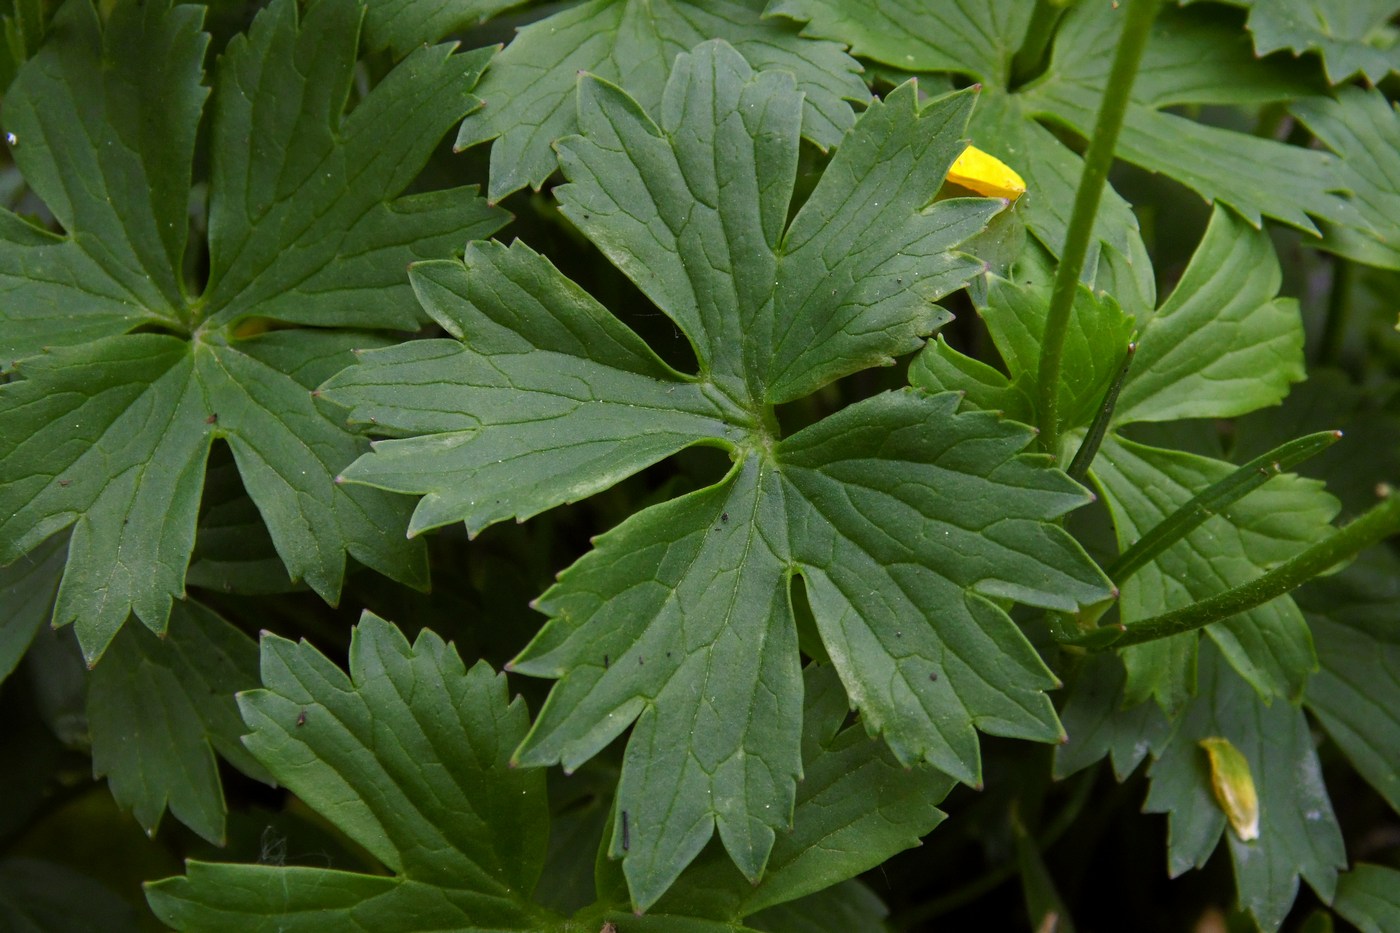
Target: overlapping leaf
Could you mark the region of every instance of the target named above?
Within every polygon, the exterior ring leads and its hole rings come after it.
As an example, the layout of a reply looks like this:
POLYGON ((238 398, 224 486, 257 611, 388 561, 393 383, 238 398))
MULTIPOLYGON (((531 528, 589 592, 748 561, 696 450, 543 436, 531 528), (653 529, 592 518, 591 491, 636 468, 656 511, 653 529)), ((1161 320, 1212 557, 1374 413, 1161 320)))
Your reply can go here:
POLYGON ((467 29, 521 4, 525 0, 454 0, 450 3, 439 0, 376 0, 366 5, 365 36, 367 45, 374 50, 387 48, 397 57, 403 57, 419 45, 435 43, 451 33, 467 29))
POLYGON ((703 40, 717 38, 728 41, 755 69, 778 69, 793 75, 804 94, 801 134, 823 149, 837 144, 854 119, 850 101, 866 102, 870 94, 859 77, 860 67, 834 42, 804 40, 787 24, 761 19, 759 0, 590 0, 525 27, 490 66, 478 91, 487 106, 464 120, 456 143, 459 149, 492 140, 489 194, 493 201, 527 185, 538 189, 558 166, 551 144, 577 130, 574 102, 575 76, 583 70, 618 84, 650 111, 655 111, 675 57, 703 40))
POLYGON ((1241 907, 1253 914, 1262 929, 1271 933, 1280 927, 1294 900, 1301 875, 1325 902, 1331 900, 1339 872, 1346 864, 1343 842, 1324 784, 1306 718, 1299 708, 1280 701, 1267 706, 1211 649, 1202 649, 1200 661, 1200 694, 1188 706, 1169 743, 1150 771, 1151 786, 1144 810, 1170 814, 1168 865, 1171 876, 1205 864, 1224 833, 1232 858, 1241 907), (1214 796, 1206 754, 1197 742, 1210 736, 1228 739, 1247 759, 1259 802, 1259 838, 1247 842, 1226 828, 1226 816, 1214 796))
POLYGON ((224 844, 224 806, 214 751, 246 773, 270 781, 265 772, 238 742, 242 729, 233 694, 257 685, 256 648, 251 640, 210 610, 194 602, 176 603, 168 636, 161 640, 139 625, 123 628, 93 672, 88 687, 88 718, 92 734, 93 771, 98 776, 106 776, 114 799, 152 835, 167 805, 177 818, 213 843, 224 844))
POLYGON ((867 109, 794 219, 787 221, 804 113, 791 75, 755 71, 726 43, 708 43, 677 59, 655 123, 635 100, 604 80, 585 76, 579 88, 579 136, 558 144, 568 185, 557 190, 564 211, 689 337, 701 370, 696 377, 670 371, 620 322, 525 246, 472 245, 463 264, 423 263, 412 275, 426 309, 463 342, 437 341, 369 353, 325 387, 354 417, 396 435, 345 472, 348 479, 421 495, 415 529, 463 519, 471 529, 591 494, 691 443, 722 446, 736 462, 721 483, 639 513, 608 533, 538 601, 551 620, 512 667, 560 680, 518 755, 522 763, 577 765, 632 725, 612 836, 638 906, 650 905, 717 832, 744 875, 758 879, 793 811, 803 690, 788 586, 800 573, 828 654, 869 729, 883 734, 901 763, 927 762, 968 783, 980 780, 974 730, 1053 741, 1061 732, 1043 690, 1056 683, 996 599, 1067 608, 1105 597, 1104 581, 1069 537, 1048 521, 1086 500, 1064 477, 1021 453, 1031 438, 1026 429, 913 390, 876 396, 780 441, 771 407, 914 348, 948 316, 929 301, 966 281, 979 266, 951 251, 1003 204, 955 198, 928 205, 956 153, 974 97, 958 93, 919 107, 910 84, 867 109))
MULTIPOLYGON (((1024 4, 953 1, 918 15, 919 29, 908 29, 907 4, 896 0, 771 0, 767 11, 804 22, 804 34, 847 42, 856 53, 904 70, 951 71, 981 81, 986 96, 970 130, 977 144, 1013 165, 1027 180, 1030 194, 1022 208, 1029 229, 1055 254, 1061 247, 1082 163, 1041 124, 1063 124, 1083 136, 1090 134, 1124 13, 1117 7, 1095 3, 1073 5, 1057 25, 1048 63, 1040 74, 1022 74, 1012 67, 1026 35, 1024 4)), ((1182 10, 1167 7, 1161 12, 1143 61, 1117 148, 1118 157, 1179 180, 1212 202, 1230 205, 1257 226, 1262 215, 1314 232, 1313 218, 1365 232, 1371 225, 1339 191, 1337 159, 1325 153, 1200 123, 1165 111, 1169 107, 1192 104, 1252 104, 1288 100, 1319 91, 1325 86, 1295 64, 1256 60, 1247 35, 1228 19, 1202 6, 1182 10)), ((1136 238, 1137 224, 1125 203, 1109 190, 1097 221, 1096 238, 1126 258, 1150 281, 1146 256, 1136 238)))
MULTIPOLYGON (((1276 298, 1281 273, 1267 236, 1218 208, 1198 249, 1172 295, 1141 324, 1138 349, 1111 422, 1116 430, 1136 422, 1228 417, 1281 401, 1291 382, 1302 378, 1302 329, 1294 301, 1276 298)), ((1326 533, 1338 504, 1315 482, 1282 475, 1196 529, 1124 583, 1120 608, 1125 624, 1180 607, 1248 581, 1326 533)), ((964 388, 979 406, 1031 405, 1025 385, 1034 382, 1049 291, 1001 282, 983 313, 1011 376, 969 360, 943 343, 931 346, 910 369, 913 382, 932 389, 964 388)), ((1106 498, 1121 547, 1127 547, 1202 489, 1233 471, 1230 464, 1201 456, 1145 446, 1111 432, 1090 473, 1106 498)), ((1234 667, 1265 696, 1300 697, 1306 674, 1317 666, 1311 636, 1295 605, 1285 597, 1206 628, 1234 667)), ((1061 398, 1092 400, 1123 356, 1128 337, 1117 306, 1082 289, 1070 324, 1061 398)), ((1170 712, 1179 708, 1194 692, 1197 633, 1126 648, 1128 705, 1153 697, 1170 712)), ((1093 405, 1079 405, 1077 417, 1064 423, 1067 460, 1093 413, 1093 405)), ((1011 410, 1029 419, 1029 408, 1011 410)))
POLYGON ((1285 49, 1299 55, 1313 50, 1320 55, 1331 83, 1338 84, 1360 72, 1374 85, 1400 66, 1400 52, 1395 45, 1393 28, 1388 25, 1400 8, 1393 0, 1358 0, 1340 4, 1308 0, 1224 0, 1234 5, 1248 7, 1250 11, 1247 25, 1259 55, 1285 49))
POLYGON ((1344 874, 1338 882, 1334 909, 1364 933, 1383 933, 1400 923, 1400 871, 1380 865, 1358 864, 1353 870, 1344 874))
POLYGON ((1299 592, 1299 600, 1317 637, 1320 670, 1307 682, 1306 704, 1360 773, 1395 810, 1400 811, 1400 634, 1394 622, 1400 617, 1400 562, 1389 551, 1377 550, 1362 556, 1355 564, 1333 577, 1317 580, 1299 592))
POLYGON ((543 773, 509 769, 507 758, 528 724, 522 700, 507 703, 505 680, 482 662, 467 670, 455 650, 427 631, 411 646, 394 626, 366 613, 352 638, 349 677, 312 647, 265 634, 262 644, 262 689, 243 694, 238 702, 252 733, 244 742, 271 774, 383 863, 393 875, 368 875, 323 868, 190 862, 187 876, 150 884, 147 897, 158 917, 177 930, 303 930, 542 929, 549 915, 527 901, 542 865, 548 829, 543 773))
POLYGON ((59 11, 52 40, 23 69, 7 96, 4 119, 20 169, 65 232, 55 235, 8 213, 0 214, 0 360, 18 376, 0 389, 0 561, 12 561, 71 524, 68 566, 53 618, 60 624, 75 621, 88 658, 98 657, 131 612, 158 633, 183 590, 210 444, 227 442, 291 580, 302 579, 331 602, 338 597, 347 554, 404 582, 424 582, 424 555, 402 541, 403 504, 374 491, 337 489, 330 478, 360 451, 362 443, 325 415, 308 391, 346 361, 348 327, 414 328, 420 320, 403 269, 410 259, 449 254, 466 238, 496 230, 502 218, 466 189, 399 197, 449 125, 477 102, 467 93, 486 56, 453 56, 449 47, 419 48, 344 116, 362 10, 349 0, 320 0, 299 21, 295 3, 280 2, 265 10, 220 58, 212 105, 208 284, 196 300, 183 277, 194 143, 208 89, 201 82, 207 38, 200 30, 200 7, 120 4, 103 24, 87 0, 70 0, 59 11), (315 328, 268 330, 267 320, 315 328))
POLYGON ((1353 194, 1353 202, 1361 223, 1354 226, 1328 226, 1324 243, 1328 249, 1359 262, 1391 269, 1400 269, 1400 161, 1400 115, 1379 91, 1351 87, 1339 89, 1336 98, 1306 98, 1289 108, 1339 158, 1334 168, 1340 186, 1353 194))
MULTIPOLYGON (((597 927, 612 918, 646 930, 739 931, 748 916, 804 916, 839 892, 856 898, 835 915, 866 919, 884 913, 878 899, 859 886, 828 890, 912 844, 944 818, 934 805, 951 789, 953 781, 928 767, 906 768, 858 727, 844 727, 848 700, 831 668, 809 668, 801 753, 808 776, 796 803, 793 832, 780 839, 762 884, 752 885, 716 846, 646 920, 637 919, 612 900, 614 866, 601 860, 598 899, 567 921, 530 900, 540 874, 549 824, 543 772, 512 768, 509 755, 526 731, 524 702, 507 702, 505 679, 481 662, 467 670, 454 649, 426 630, 411 647, 396 627, 366 613, 352 638, 349 678, 312 647, 264 635, 262 664, 265 687, 240 696, 249 749, 274 776, 391 869, 390 876, 294 866, 190 863, 187 875, 147 886, 156 915, 176 929, 220 930, 567 930, 597 927)), ((840 930, 830 919, 820 924, 808 917, 812 930, 840 930)))

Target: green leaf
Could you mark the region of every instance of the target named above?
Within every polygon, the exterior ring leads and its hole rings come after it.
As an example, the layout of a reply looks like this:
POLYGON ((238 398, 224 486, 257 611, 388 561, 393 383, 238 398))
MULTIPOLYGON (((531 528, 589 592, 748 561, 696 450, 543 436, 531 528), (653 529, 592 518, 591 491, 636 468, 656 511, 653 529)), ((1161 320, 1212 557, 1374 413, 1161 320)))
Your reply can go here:
POLYGON ((1353 224, 1328 227, 1323 247, 1362 263, 1400 270, 1400 221, 1396 220, 1400 202, 1400 116, 1380 91, 1348 87, 1339 89, 1335 99, 1316 97, 1300 100, 1289 109, 1319 139, 1339 157, 1335 169, 1340 186, 1353 193, 1357 216, 1353 224))
MULTIPOLYGON (((982 376, 985 365, 955 352, 941 342, 929 345, 910 368, 910 382, 931 390, 967 389, 970 381, 973 401, 1004 401, 1015 407, 1005 409, 1010 416, 1033 420, 1033 399, 1050 296, 1048 288, 1031 285, 1022 286, 1003 278, 990 278, 985 307, 980 312, 1010 374, 1009 397, 998 398, 1000 388, 990 374, 982 376), (940 376, 938 372, 950 366, 954 368, 940 376)), ((1065 344, 1058 402, 1067 425, 1087 425, 1092 419, 1109 384, 1117 374, 1133 332, 1133 318, 1123 314, 1112 297, 1081 285, 1076 293, 1065 344)))
POLYGON ((1115 652, 1097 652, 1088 656, 1070 678, 1066 700, 1060 714, 1068 740, 1055 749, 1053 775, 1058 781, 1097 762, 1106 756, 1110 756, 1115 776, 1120 783, 1125 781, 1150 752, 1158 756, 1171 733, 1171 723, 1157 704, 1148 701, 1125 707, 1124 691, 1127 675, 1123 662, 1115 652))
POLYGON ((1248 24, 1258 54, 1262 56, 1285 48, 1298 55, 1315 50, 1322 58, 1330 82, 1338 85, 1359 72, 1372 84, 1378 83, 1391 72, 1400 68, 1400 51, 1391 44, 1378 42, 1400 7, 1394 0, 1355 0, 1342 4, 1325 3, 1320 0, 1256 0, 1251 3, 1248 24))
POLYGON ((1168 865, 1171 876, 1205 864, 1226 828, 1226 817, 1213 795, 1207 754, 1197 743, 1207 737, 1227 738, 1247 761, 1258 791, 1260 838, 1245 843, 1234 833, 1225 833, 1233 862, 1241 909, 1249 910, 1265 932, 1279 929, 1295 899, 1299 875, 1307 880, 1323 901, 1331 900, 1339 870, 1346 866, 1342 837, 1329 802, 1305 715, 1293 705, 1277 702, 1268 707, 1211 649, 1201 651, 1199 695, 1187 707, 1170 743, 1149 771, 1151 785, 1144 811, 1170 814, 1168 865))
POLYGON ((1051 930, 1057 933, 1075 933, 1076 929, 1037 843, 1013 809, 1012 827, 1022 891, 1030 924, 1036 931, 1051 930))
POLYGON ((225 446, 215 445, 211 452, 194 550, 185 577, 185 584, 227 593, 254 594, 275 594, 295 590, 298 586, 292 583, 253 500, 246 494, 234 460, 225 446))
POLYGON ((462 520, 473 534, 489 524, 513 517, 522 520, 558 504, 587 497, 707 436, 737 436, 722 418, 734 407, 710 388, 667 367, 638 337, 519 239, 508 248, 494 242, 470 244, 464 262, 421 263, 411 274, 426 309, 449 331, 466 340, 423 340, 362 354, 362 366, 345 371, 325 384, 326 395, 351 408, 350 419, 389 433, 425 433, 422 437, 377 442, 374 453, 343 472, 346 479, 399 492, 426 494, 413 515, 411 533, 462 520))
MULTIPOLYGON (((718 847, 712 845, 657 905, 658 911, 747 921, 756 912, 836 890, 837 885, 911 847, 943 821, 945 815, 934 806, 953 788, 953 780, 927 766, 903 767, 888 750, 857 726, 843 727, 849 704, 836 672, 830 667, 809 666, 804 673, 804 720, 802 728, 803 779, 797 790, 791 831, 778 836, 761 882, 750 885, 718 847)), ((880 902, 867 892, 854 891, 867 919, 880 902)))
POLYGON ((510 770, 507 758, 528 724, 524 701, 507 702, 505 680, 482 662, 467 670, 454 649, 426 629, 412 646, 395 627, 367 612, 355 630, 350 649, 349 677, 312 647, 265 634, 262 643, 262 689, 242 694, 239 707, 252 733, 243 741, 275 778, 383 863, 393 875, 368 875, 318 868, 188 862, 188 874, 147 885, 147 897, 158 918, 176 929, 313 931, 327 929, 422 930, 537 929, 547 916, 526 901, 543 863, 548 826, 543 773, 510 770))
POLYGON ((406 57, 415 47, 437 42, 449 34, 463 32, 512 8, 523 4, 525 0, 461 0, 445 4, 437 0, 375 0, 366 5, 364 28, 366 45, 372 52, 388 48, 396 59, 406 57))
POLYGON ((557 190, 565 212, 691 339, 701 371, 694 377, 671 372, 624 326, 526 247, 472 246, 463 265, 424 264, 413 275, 426 308, 460 343, 438 340, 371 354, 326 385, 326 394, 387 433, 422 435, 383 441, 345 477, 423 495, 414 528, 465 520, 470 530, 591 494, 691 443, 722 447, 736 463, 720 483, 636 514, 609 532, 537 602, 551 620, 511 668, 560 680, 518 754, 521 763, 578 766, 632 725, 610 840, 639 908, 651 906, 715 832, 742 872, 757 882, 793 812, 802 698, 790 577, 801 574, 824 645, 869 729, 883 734, 902 765, 925 760, 969 784, 981 779, 975 730, 1053 741, 1061 734, 1044 690, 1056 682, 995 599, 1067 608, 1104 598, 1104 578, 1052 519, 1086 501, 1082 490, 1023 451, 1032 436, 1024 427, 956 410, 957 398, 909 390, 873 397, 782 441, 771 406, 912 349, 948 315, 929 302, 966 281, 980 267, 952 250, 1004 203, 956 198, 929 205, 959 147, 972 95, 950 95, 919 107, 910 83, 864 113, 785 232, 796 168, 801 100, 789 75, 754 71, 732 47, 712 41, 679 58, 662 98, 659 124, 619 88, 588 76, 580 84, 580 135, 558 144, 569 184, 557 190))
POLYGON ((65 232, 56 235, 0 212, 0 284, 9 299, 0 315, 0 353, 18 377, 0 387, 0 530, 0 562, 11 562, 63 527, 74 527, 54 621, 75 621, 88 660, 95 661, 130 613, 163 632, 172 601, 182 597, 211 442, 225 439, 290 578, 305 581, 329 602, 338 599, 347 555, 406 583, 425 585, 425 554, 401 539, 407 504, 379 492, 336 488, 331 478, 364 448, 308 391, 349 359, 347 326, 403 330, 422 322, 403 269, 412 259, 449 255, 465 238, 494 231, 503 219, 465 188, 400 197, 451 123, 476 104, 468 92, 488 54, 453 56, 447 46, 418 49, 345 113, 363 10, 349 0, 319 0, 299 19, 296 4, 283 0, 263 10, 218 60, 210 134, 208 284, 197 299, 184 277, 194 144, 208 90, 200 81, 208 37, 199 31, 200 7, 121 3, 103 24, 87 0, 69 0, 57 14, 51 40, 25 65, 7 97, 5 119, 24 178, 65 232), (269 320, 312 327, 267 333, 269 320))
POLYGON ((105 777, 118 806, 131 810, 138 823, 152 836, 167 806, 179 820, 213 843, 223 845, 225 808, 214 755, 216 751, 247 774, 268 782, 272 780, 238 742, 243 731, 233 694, 257 683, 256 647, 251 640, 207 608, 192 602, 176 603, 168 636, 159 639, 141 626, 124 627, 91 675, 86 708, 92 735, 93 773, 105 777))
POLYGON ((1118 426, 1140 421, 1231 417, 1282 401, 1291 383, 1304 379, 1302 355, 1303 334, 1296 300, 1276 297, 1282 280, 1277 258, 1266 232, 1254 230, 1229 212, 1218 208, 1174 292, 1143 325, 1132 369, 1120 396, 1114 420, 1118 426))
POLYGON ((575 76, 584 71, 619 84, 651 112, 662 102, 659 94, 678 54, 707 39, 724 39, 756 69, 779 69, 794 77, 804 96, 801 118, 802 135, 823 149, 836 145, 854 121, 850 101, 866 102, 870 94, 859 77, 860 66, 835 43, 804 40, 791 25, 760 18, 760 0, 709 0, 703 4, 684 0, 592 0, 522 28, 507 48, 496 57, 477 91, 487 106, 464 120, 456 142, 458 150, 492 140, 489 193, 493 202, 527 185, 538 189, 557 167, 552 143, 576 131, 575 76))
POLYGON ((1396 896, 1400 888, 1400 872, 1388 867, 1368 864, 1358 864, 1349 872, 1342 874, 1338 882, 1333 907, 1337 913, 1355 925, 1365 933, 1384 933, 1400 924, 1400 899, 1396 896))
POLYGON ((56 535, 7 567, 0 568, 0 604, 5 610, 0 616, 0 684, 12 673, 23 657, 37 632, 51 616, 67 555, 65 535, 56 535))
POLYGON ((852 933, 856 931, 882 931, 886 929, 882 922, 888 913, 886 906, 869 887, 857 880, 850 880, 800 899, 766 909, 748 919, 746 924, 754 929, 779 933, 852 933))
MULTIPOLYGON (((1283 473, 1188 533, 1124 583, 1120 607, 1124 624, 1194 602, 1253 579, 1327 533, 1338 506, 1318 482, 1283 473)), ((1202 489, 1232 473, 1231 464, 1191 454, 1145 446, 1109 435, 1092 472, 1109 506, 1121 548, 1129 545, 1202 489)), ((1299 700, 1308 674, 1317 663, 1309 628, 1291 599, 1284 597, 1205 628, 1205 632, 1240 674, 1266 699, 1276 695, 1299 700)), ((1200 636, 1189 633, 1123 649, 1128 672, 1127 701, 1131 705, 1152 696, 1171 713, 1193 693, 1195 648, 1200 636)))
POLYGON ((1011 61, 1030 25, 1032 7, 1014 0, 971 2, 964 0, 935 4, 920 3, 915 0, 881 0, 859 4, 844 0, 770 0, 765 16, 784 16, 805 24, 803 35, 838 38, 850 45, 852 54, 889 64, 906 72, 949 71, 965 74, 982 83, 1007 86, 1011 79, 1011 61))
MULTIPOLYGON (((1029 16, 1024 4, 945 3, 923 17, 929 29, 911 29, 896 0, 775 0, 769 11, 808 20, 803 33, 854 45, 858 53, 895 67, 952 71, 983 83, 988 98, 971 131, 975 144, 1007 162, 1028 181, 1027 226, 1053 253, 1060 249, 1082 163, 1039 122, 1066 126, 1084 138, 1091 130, 1123 18, 1122 10, 1107 4, 1073 4, 1056 28, 1050 60, 1043 73, 1018 85, 1006 65, 1020 45, 1029 16), (986 30, 970 41, 963 37, 968 24, 986 30)), ((1352 204, 1339 193, 1335 158, 1325 153, 1200 123, 1160 109, 1179 105, 1284 101, 1322 90, 1320 82, 1310 81, 1282 63, 1259 64, 1238 26, 1210 9, 1164 10, 1156 21, 1117 147, 1117 157, 1180 181, 1211 202, 1230 205, 1255 226, 1264 215, 1314 233, 1313 218, 1365 228, 1352 204)), ((1129 258, 1141 277, 1147 259, 1136 237, 1137 226, 1126 207, 1111 193, 1099 218, 1098 237, 1129 258)))
MULTIPOLYGON (((1158 310, 1143 309, 1136 354, 1111 421, 1116 431, 1136 422, 1228 417, 1281 401, 1291 382, 1303 378, 1303 334, 1296 302, 1276 297, 1282 275, 1267 235, 1218 208, 1180 282, 1158 310)), ((1125 583, 1120 608, 1124 624, 1189 604, 1250 580, 1328 532, 1339 505, 1317 484, 1286 475, 1273 480, 1188 535, 1125 583)), ((1034 422, 1030 388, 1037 376, 1047 300, 1034 270, 1013 273, 1028 285, 996 281, 982 314, 1009 378, 940 344, 928 347, 910 368, 910 381, 929 388, 963 390, 975 404, 1001 407, 1034 422)), ((1201 490, 1233 472, 1226 462, 1136 444, 1111 431, 1099 450, 1090 474, 1105 497, 1123 551, 1201 490)), ((1281 695, 1297 700, 1316 659, 1307 626, 1292 602, 1285 597, 1206 629, 1238 671, 1266 697, 1281 695)), ((1080 286, 1067 340, 1060 408, 1068 414, 1060 459, 1067 462, 1093 416, 1104 385, 1121 361, 1131 325, 1114 302, 1080 286)), ((1123 703, 1133 707, 1151 696, 1172 713, 1194 693, 1196 634, 1188 634, 1123 650, 1128 674, 1123 703)))
POLYGON ((1340 574, 1316 580, 1298 592, 1298 601, 1312 626, 1317 640, 1320 670, 1308 680, 1305 703, 1363 777, 1396 809, 1400 812, 1400 686, 1393 675, 1400 663, 1400 640, 1393 621, 1400 610, 1400 561, 1385 549, 1371 549, 1340 574))

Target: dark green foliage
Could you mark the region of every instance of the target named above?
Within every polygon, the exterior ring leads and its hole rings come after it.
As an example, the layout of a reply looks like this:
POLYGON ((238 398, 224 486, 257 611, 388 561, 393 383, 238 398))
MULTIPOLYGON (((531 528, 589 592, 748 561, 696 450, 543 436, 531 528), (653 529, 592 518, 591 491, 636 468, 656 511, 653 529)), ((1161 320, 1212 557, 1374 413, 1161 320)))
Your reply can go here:
POLYGON ((1400 532, 1389 484, 1400 482, 1400 119, 1393 105, 1399 7, 1373 2, 946 0, 608 0, 542 5, 503 0, 277 0, 267 5, 14 0, 0 9, 0 120, 9 146, 0 185, 0 928, 21 930, 518 931, 1187 930, 1390 930, 1400 919, 1400 558, 1387 536, 1400 532), (969 140, 1022 175, 1028 191, 1013 203, 944 184, 969 140), (1104 108, 1118 164, 1100 201, 1077 198, 1086 139, 1104 108), (1136 79, 1103 104, 1116 47, 1146 41, 1136 79), (1316 580, 1211 613, 1308 559, 1316 580), (1231 794, 1251 786, 1260 806, 1256 839, 1227 818, 1231 794))

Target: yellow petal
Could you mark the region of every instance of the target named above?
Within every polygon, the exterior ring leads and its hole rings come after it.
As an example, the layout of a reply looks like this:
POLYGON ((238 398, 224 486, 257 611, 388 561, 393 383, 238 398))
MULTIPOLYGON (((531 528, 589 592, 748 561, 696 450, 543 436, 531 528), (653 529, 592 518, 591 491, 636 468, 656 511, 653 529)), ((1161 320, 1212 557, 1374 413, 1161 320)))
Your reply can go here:
POLYGON ((1006 198, 1013 202, 1026 191, 1025 181, 1015 171, 995 157, 973 146, 968 146, 949 169, 947 180, 985 196, 1006 198))
POLYGON ((1239 838, 1246 842, 1259 838, 1259 809, 1257 795, 1247 759, 1227 738, 1209 737, 1198 742, 1209 757, 1213 790, 1219 804, 1239 838))

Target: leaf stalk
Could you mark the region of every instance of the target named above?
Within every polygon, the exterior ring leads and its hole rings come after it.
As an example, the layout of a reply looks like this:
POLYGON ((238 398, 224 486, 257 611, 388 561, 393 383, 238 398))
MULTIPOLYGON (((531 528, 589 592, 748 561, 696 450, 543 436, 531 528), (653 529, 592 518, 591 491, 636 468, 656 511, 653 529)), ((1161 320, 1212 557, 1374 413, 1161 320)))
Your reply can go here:
POLYGON ((1114 159, 1115 145, 1128 107, 1130 94, 1160 0, 1128 0, 1125 21, 1088 149, 1053 287, 1040 354, 1037 391, 1040 437, 1044 450, 1055 452, 1059 437, 1058 392, 1066 328, 1093 231, 1102 192, 1114 159))
POLYGON ((1128 626, 1123 635, 1112 644, 1116 647, 1135 645, 1195 630, 1258 606, 1287 593, 1348 558, 1391 535, 1400 533, 1400 495, 1392 494, 1387 488, 1385 499, 1367 512, 1322 541, 1308 548, 1274 569, 1247 583, 1189 606, 1143 620, 1128 626))
POLYGON ((1308 435, 1283 444, 1248 462, 1192 498, 1152 528, 1119 556, 1105 572, 1115 584, 1120 585, 1134 573, 1210 518, 1274 477, 1330 447, 1343 436, 1341 432, 1333 430, 1308 435))

